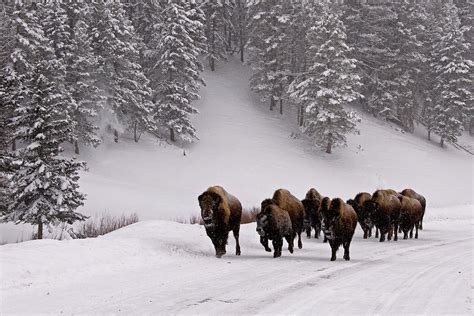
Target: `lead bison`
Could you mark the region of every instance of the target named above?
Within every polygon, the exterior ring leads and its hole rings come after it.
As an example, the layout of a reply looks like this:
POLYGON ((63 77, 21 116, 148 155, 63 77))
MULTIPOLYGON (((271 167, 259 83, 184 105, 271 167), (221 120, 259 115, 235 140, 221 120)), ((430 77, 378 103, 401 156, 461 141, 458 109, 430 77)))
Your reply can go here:
MULTIPOLYGON (((298 248, 302 248, 301 234, 303 230, 304 222, 304 209, 303 205, 300 200, 291 194, 288 190, 284 189, 279 189, 274 192, 273 198, 269 199, 265 199, 261 204, 261 212, 269 205, 274 204, 280 208, 288 213, 291 221, 292 227, 293 239, 298 235, 298 248)), ((261 236, 260 239, 261 244, 263 245, 266 251, 270 252, 271 250, 268 245, 268 239, 261 236)))
POLYGON ((344 249, 344 254, 343 258, 346 260, 350 260, 349 248, 357 225, 357 215, 353 208, 348 204, 345 203, 342 199, 338 198, 331 200, 327 197, 325 197, 322 203, 321 212, 323 219, 324 227, 324 233, 328 240, 332 250, 331 261, 336 260, 336 253, 341 244, 344 249))
POLYGON ((425 197, 420 194, 419 194, 412 189, 408 189, 410 188, 403 190, 400 194, 408 197, 413 198, 419 201, 422 207, 422 211, 421 218, 419 224, 419 229, 422 230, 423 230, 423 218, 425 213, 426 205, 426 201, 425 197))
POLYGON ((319 192, 315 188, 311 188, 306 194, 305 198, 301 201, 304 207, 305 213, 304 223, 304 227, 306 231, 307 237, 310 238, 311 236, 311 231, 313 227, 315 231, 315 238, 319 238, 321 231, 321 219, 320 206, 322 197, 319 192))
POLYGON ((413 229, 416 228, 415 238, 418 239, 418 234, 419 224, 421 220, 422 214, 422 204, 416 199, 401 195, 399 198, 401 204, 400 217, 400 227, 404 234, 404 239, 408 239, 408 232, 410 232, 410 238, 413 238, 413 229))
POLYGON ((271 240, 274 248, 274 258, 280 257, 281 255, 283 243, 283 238, 287 239, 289 253, 293 253, 293 249, 294 237, 292 227, 292 223, 288 212, 282 209, 275 204, 269 204, 257 214, 257 227, 256 229, 261 239, 271 240))
POLYGON ((366 239, 372 236, 372 231, 374 224, 372 219, 369 215, 367 208, 367 204, 372 198, 371 194, 366 192, 361 192, 356 195, 354 199, 349 199, 346 203, 352 206, 356 213, 358 218, 359 223, 364 233, 363 238, 366 239))
POLYGON ((394 241, 398 241, 398 228, 400 216, 400 209, 401 205, 398 198, 399 194, 393 190, 378 190, 374 192, 371 200, 367 204, 367 210, 370 216, 373 220, 376 226, 380 231, 380 242, 385 241, 385 235, 387 235, 387 239, 390 241, 394 232, 394 241))
POLYGON ((226 247, 229 231, 233 231, 236 242, 236 255, 241 255, 239 240, 239 234, 242 211, 242 207, 240 201, 235 197, 227 192, 220 186, 211 186, 197 198, 201 209, 201 214, 207 234, 210 238, 214 246, 217 258, 219 258, 226 253, 226 247))

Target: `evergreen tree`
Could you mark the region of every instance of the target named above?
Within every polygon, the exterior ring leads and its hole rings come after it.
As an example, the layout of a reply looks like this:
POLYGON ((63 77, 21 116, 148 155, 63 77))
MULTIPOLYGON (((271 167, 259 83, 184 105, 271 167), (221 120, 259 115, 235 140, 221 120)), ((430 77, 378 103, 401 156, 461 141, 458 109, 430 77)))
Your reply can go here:
POLYGON ((99 79, 99 62, 91 47, 91 38, 88 32, 88 27, 85 20, 85 13, 83 8, 76 21, 72 30, 73 35, 72 44, 72 55, 68 63, 66 77, 66 82, 73 100, 73 116, 76 123, 73 133, 73 138, 75 146, 75 153, 79 155, 79 143, 95 146, 99 145, 101 140, 97 133, 98 128, 96 123, 99 112, 102 108, 102 92, 99 88, 98 77, 99 79))
POLYGON ((212 72, 215 70, 215 63, 219 60, 227 60, 226 52, 229 45, 227 35, 227 30, 232 28, 232 24, 230 19, 233 6, 232 2, 228 0, 205 0, 201 7, 205 15, 205 35, 207 39, 206 57, 207 57, 212 72))
POLYGON ((11 198, 8 208, 1 209, 0 220, 38 225, 38 239, 43 237, 43 225, 60 222, 72 223, 77 220, 84 220, 85 216, 74 211, 81 206, 85 197, 78 190, 78 170, 85 165, 60 155, 62 151, 60 144, 68 140, 73 123, 65 110, 63 91, 57 85, 54 77, 57 66, 57 58, 49 40, 44 33, 40 23, 41 11, 34 3, 28 6, 17 3, 13 16, 16 41, 15 49, 11 56, 11 62, 7 70, 12 89, 8 90, 8 102, 14 105, 14 116, 11 124, 14 130, 14 137, 24 145, 14 153, 15 157, 13 162, 14 172, 10 180, 11 198))
POLYGON ((435 59, 432 65, 436 74, 436 83, 434 89, 437 96, 435 109, 436 115, 434 131, 441 137, 440 145, 443 146, 445 141, 452 142, 456 142, 462 131, 462 123, 469 111, 469 107, 473 100, 472 89, 471 69, 472 61, 464 59, 465 53, 469 48, 469 44, 465 40, 461 27, 457 8, 452 1, 446 1, 443 6, 445 17, 443 21, 442 33, 439 41, 434 48, 435 55, 435 59))
MULTIPOLYGON (((98 58, 101 73, 100 77, 101 87, 107 97, 104 108, 108 115, 117 118, 120 123, 133 129, 134 139, 138 143, 140 129, 156 134, 156 124, 152 117, 154 110, 148 81, 140 64, 140 54, 141 42, 128 18, 121 2, 112 1, 101 1, 94 5, 93 36, 92 47, 98 58)), ((115 126, 114 134, 118 134, 117 130, 118 126, 115 126)))
POLYGON ((175 134, 177 133, 182 139, 190 141, 194 138, 197 139, 196 131, 189 118, 189 114, 194 114, 199 112, 191 105, 192 101, 199 98, 198 92, 201 84, 204 83, 200 76, 203 67, 199 61, 199 55, 202 51, 193 39, 192 35, 199 31, 194 28, 203 26, 197 22, 190 19, 180 1, 171 1, 163 12, 163 19, 164 23, 158 46, 161 58, 154 67, 160 72, 162 77, 158 91, 160 96, 158 116, 165 126, 169 129, 171 142, 176 140, 175 134))
POLYGON ((249 45, 250 61, 254 73, 250 80, 251 89, 262 95, 262 101, 270 100, 270 110, 273 110, 279 100, 282 100, 283 95, 287 88, 288 82, 288 77, 289 59, 287 54, 290 41, 286 31, 289 26, 290 16, 285 9, 287 8, 281 1, 275 0, 262 0, 252 6, 248 47, 249 45))
POLYGON ((333 7, 325 7, 311 23, 307 36, 307 40, 311 45, 308 51, 310 65, 307 72, 302 79, 298 79, 293 83, 291 88, 292 96, 298 99, 304 104, 306 115, 303 130, 306 134, 314 138, 315 142, 328 153, 332 153, 332 148, 346 145, 346 133, 356 132, 356 117, 354 113, 345 111, 343 105, 350 103, 359 96, 357 89, 360 85, 360 77, 355 73, 356 61, 350 57, 351 48, 346 45, 345 26, 341 20, 340 13, 333 7))

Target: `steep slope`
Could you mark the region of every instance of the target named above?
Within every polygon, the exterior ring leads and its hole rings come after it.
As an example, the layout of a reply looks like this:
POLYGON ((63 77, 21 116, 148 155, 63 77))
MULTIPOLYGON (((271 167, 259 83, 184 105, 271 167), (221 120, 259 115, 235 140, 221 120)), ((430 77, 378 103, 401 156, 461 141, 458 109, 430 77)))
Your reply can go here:
POLYGON ((430 210, 426 217, 424 230, 419 233, 421 238, 380 243, 375 238, 364 240, 359 227, 351 246, 351 262, 343 261, 341 249, 336 262, 330 262, 330 246, 314 239, 303 239, 303 249, 296 249, 292 256, 285 248, 281 258, 274 259, 259 244, 254 224, 242 225, 240 241, 243 253, 240 257, 233 255, 235 244, 233 238, 229 238, 228 253, 222 259, 215 259, 211 243, 202 226, 181 224, 167 221, 149 221, 141 222, 96 239, 61 241, 47 240, 0 246, 0 265, 2 273, 0 311, 1 315, 18 314, 222 314, 329 314, 333 315, 374 314, 427 314, 472 314, 472 266, 473 265, 472 206, 430 210))

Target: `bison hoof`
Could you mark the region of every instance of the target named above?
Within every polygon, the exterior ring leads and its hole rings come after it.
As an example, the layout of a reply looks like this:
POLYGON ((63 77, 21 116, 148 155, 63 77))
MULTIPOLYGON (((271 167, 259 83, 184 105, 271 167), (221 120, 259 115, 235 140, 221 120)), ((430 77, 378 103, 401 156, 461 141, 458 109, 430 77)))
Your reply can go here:
POLYGON ((301 242, 298 242, 298 248, 301 249, 303 248, 301 247, 303 247, 301 242))
POLYGON ((281 256, 281 253, 274 253, 273 257, 276 258, 281 256))
POLYGON ((289 251, 292 255, 294 251, 293 248, 288 248, 289 251))
POLYGON ((266 252, 271 252, 272 251, 271 248, 267 247, 265 249, 266 252))
POLYGON ((350 259, 350 256, 348 255, 344 255, 344 259, 347 261, 351 260, 350 259))
POLYGON ((335 255, 334 257, 333 255, 330 260, 331 261, 335 261, 336 259, 335 255))
POLYGON ((241 251, 239 249, 237 252, 236 250, 236 255, 239 256, 241 255, 241 251))

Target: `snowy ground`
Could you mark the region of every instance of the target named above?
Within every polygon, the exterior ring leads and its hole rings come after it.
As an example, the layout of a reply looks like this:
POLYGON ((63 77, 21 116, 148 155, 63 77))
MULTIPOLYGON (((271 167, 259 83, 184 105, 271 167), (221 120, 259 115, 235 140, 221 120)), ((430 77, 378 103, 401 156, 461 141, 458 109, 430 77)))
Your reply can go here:
POLYGON ((254 224, 243 225, 241 232, 242 256, 233 256, 234 240, 230 238, 227 255, 220 259, 215 258, 213 248, 202 226, 181 224, 165 221, 144 221, 96 239, 62 241, 46 240, 1 246, 0 263, 2 270, 0 315, 34 313, 57 314, 151 314, 200 313, 221 314, 276 313, 321 314, 455 314, 472 315, 473 281, 473 236, 472 205, 427 210, 425 226, 418 240, 403 240, 381 243, 374 239, 362 240, 362 231, 358 228, 351 247, 351 262, 344 261, 340 250, 337 261, 329 262, 330 248, 320 240, 303 238, 303 248, 291 255, 285 250, 281 258, 275 259, 260 246, 254 224))

